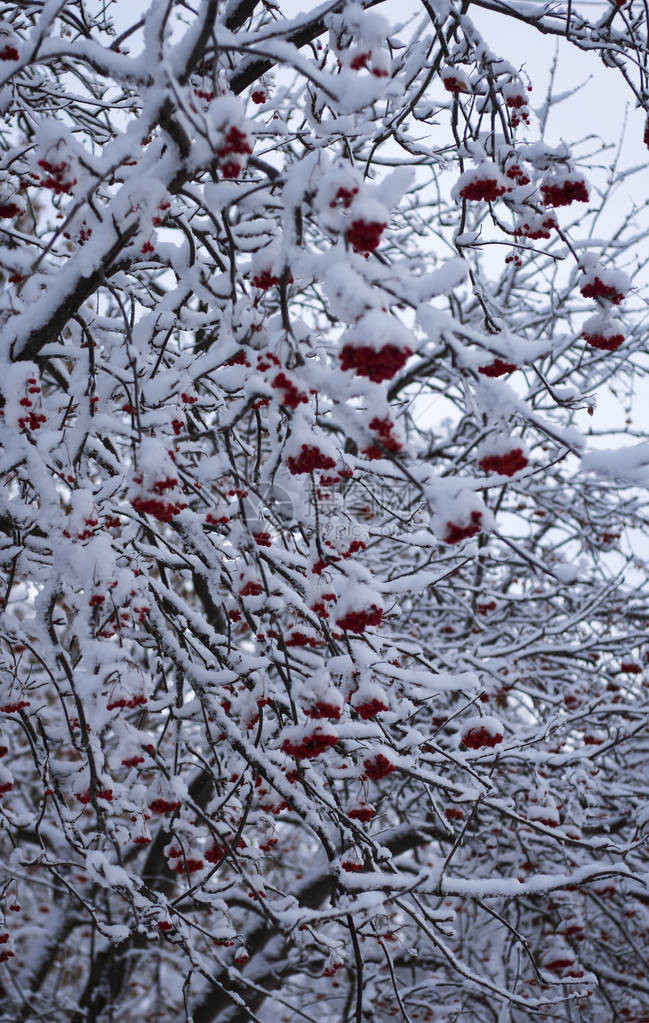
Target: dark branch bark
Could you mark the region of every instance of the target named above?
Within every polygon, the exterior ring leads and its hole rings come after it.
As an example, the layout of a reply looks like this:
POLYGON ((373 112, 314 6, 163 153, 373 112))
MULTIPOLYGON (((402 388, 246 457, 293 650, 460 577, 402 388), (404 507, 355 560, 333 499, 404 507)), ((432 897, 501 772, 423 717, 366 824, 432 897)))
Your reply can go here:
MULTIPOLYGON (((193 1023, 211 1023, 218 1018, 229 1023, 247 1023, 250 1017, 240 1007, 230 1003, 224 991, 228 983, 228 971, 223 971, 216 979, 214 987, 207 990, 192 1012, 193 1023)), ((296 898, 300 906, 305 909, 316 909, 332 894, 335 886, 335 873, 328 869, 297 891, 296 898)), ((443 840, 449 839, 446 833, 429 827, 425 829, 402 829, 381 843, 388 848, 393 856, 397 856, 432 838, 443 840)), ((260 953, 273 938, 277 936, 277 931, 263 924, 246 937, 245 943, 252 963, 256 954, 260 953)), ((277 964, 269 963, 269 969, 261 976, 255 976, 255 984, 264 986, 268 993, 280 987, 284 971, 277 964)), ((252 1011, 256 1011, 265 999, 265 995, 255 994, 249 1004, 252 1011)), ((242 984, 238 994, 244 995, 247 988, 242 984)), ((285 969, 291 969, 289 961, 285 959, 285 969)))

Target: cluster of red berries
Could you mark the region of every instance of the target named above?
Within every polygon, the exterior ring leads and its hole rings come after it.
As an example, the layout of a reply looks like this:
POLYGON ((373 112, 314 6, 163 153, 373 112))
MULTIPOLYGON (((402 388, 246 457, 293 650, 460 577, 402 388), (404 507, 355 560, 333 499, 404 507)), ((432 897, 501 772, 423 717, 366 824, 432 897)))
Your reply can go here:
POLYGON ((355 370, 358 375, 367 377, 374 382, 379 383, 392 378, 404 365, 412 354, 412 350, 408 348, 401 348, 393 344, 386 344, 378 350, 370 346, 358 346, 347 343, 340 352, 341 368, 345 370, 355 370))
POLYGON ((220 169, 224 178, 231 179, 237 178, 241 172, 242 166, 240 161, 226 158, 232 155, 250 155, 253 151, 246 132, 233 125, 230 128, 218 153, 221 160, 220 169))
POLYGON ((445 90, 453 94, 467 93, 469 90, 467 84, 463 78, 459 78, 453 75, 444 75, 443 79, 442 79, 445 90))
POLYGON ((358 53, 350 62, 350 69, 355 70, 361 70, 365 68, 369 59, 371 58, 371 51, 358 53))
POLYGON ((203 90, 198 88, 194 88, 194 93, 199 99, 203 99, 207 103, 211 102, 214 98, 215 94, 212 90, 203 90))
POLYGON ((337 626, 345 631, 353 632, 357 634, 363 633, 368 626, 379 626, 381 623, 383 611, 373 603, 369 609, 365 609, 358 611, 349 611, 341 618, 336 620, 337 626))
POLYGON ((329 456, 325 455, 316 445, 312 445, 302 444, 298 457, 288 457, 287 462, 290 473, 294 475, 310 473, 317 469, 328 469, 335 468, 335 460, 329 456))
POLYGON ((313 706, 305 710, 306 715, 313 719, 319 719, 326 718, 332 720, 339 720, 341 716, 341 708, 339 704, 328 703, 324 701, 317 701, 313 706))
POLYGON ((545 205, 556 207, 560 207, 570 205, 573 201, 584 202, 589 202, 589 194, 585 182, 581 179, 572 180, 567 179, 556 183, 548 182, 541 185, 542 198, 545 205))
POLYGON ((341 864, 342 869, 348 872, 363 872, 364 868, 363 864, 357 861, 343 861, 341 864))
POLYGON ((245 583, 241 590, 239 591, 239 595, 244 597, 247 596, 257 596, 261 594, 262 590, 262 586, 260 582, 250 580, 245 583))
MULTIPOLYGON (((158 206, 158 210, 162 211, 162 215, 157 214, 152 217, 152 221, 153 225, 158 226, 162 224, 166 214, 166 211, 170 209, 171 205, 170 201, 161 201, 158 206)), ((82 225, 82 234, 83 232, 83 225, 85 225, 85 219, 82 225)), ((89 229, 88 236, 93 232, 89 229)), ((88 240, 81 237, 82 241, 88 240)))
POLYGON ((0 218, 13 218, 25 212, 13 202, 8 202, 6 203, 0 204, 0 218))
POLYGON ((323 971, 323 977, 334 977, 337 971, 343 968, 343 963, 338 963, 326 967, 323 971))
POLYGON ((485 747, 493 747, 502 742, 503 738, 502 733, 493 733, 487 730, 485 726, 475 727, 470 729, 462 735, 462 742, 465 747, 473 749, 477 749, 485 747))
MULTIPOLYGON (((271 274, 270 270, 266 269, 251 278, 251 284, 255 287, 261 290, 266 290, 280 283, 280 277, 271 274)), ((293 274, 289 274, 286 284, 290 284, 294 282, 293 274)))
POLYGON ((380 242, 382 233, 388 227, 387 223, 375 221, 368 222, 363 219, 355 219, 346 231, 346 238, 356 252, 361 253, 370 253, 376 250, 380 242))
POLYGON ((173 868, 175 873, 180 874, 189 874, 195 872, 204 868, 204 863, 202 859, 190 859, 184 860, 179 860, 173 868))
POLYGON ((135 768, 139 766, 139 764, 144 763, 145 758, 139 755, 135 755, 124 759, 121 762, 122 765, 129 768, 135 768))
POLYGON ((13 789, 13 781, 7 781, 0 784, 0 797, 13 789))
MULTIPOLYGON (((204 856, 207 861, 214 864, 218 864, 223 859, 224 859, 230 850, 230 846, 223 843, 214 842, 212 846, 205 851, 204 856)), ((245 842, 241 839, 237 839, 236 848, 245 848, 245 842)), ((175 854, 180 856, 180 853, 175 854)))
POLYGON ((574 958, 556 958, 543 964, 545 969, 552 972, 560 972, 575 963, 574 958))
POLYGON ((379 780, 396 770, 396 765, 383 754, 379 753, 375 757, 364 760, 363 766, 367 777, 372 780, 379 780))
POLYGON ((6 44, 0 52, 0 60, 7 61, 15 61, 19 60, 19 54, 17 49, 13 45, 6 44))
POLYGON ((307 647, 314 648, 323 645, 324 641, 317 636, 309 635, 299 630, 297 631, 293 631, 285 642, 287 647, 307 647))
POLYGON ((362 823, 368 823, 375 816, 376 812, 374 808, 364 803, 362 803, 348 811, 349 818, 358 820, 362 823))
POLYGON ((328 734, 318 731, 310 735, 306 735, 298 740, 285 739, 281 747, 283 752, 298 759, 311 759, 316 757, 336 744, 338 740, 338 736, 334 734, 328 734))
POLYGON ((125 708, 134 709, 139 706, 144 706, 147 702, 147 697, 143 694, 139 694, 127 699, 123 697, 113 701, 107 705, 106 709, 110 711, 114 709, 123 709, 125 708))
POLYGON ((482 178, 478 177, 464 185, 459 194, 463 199, 473 201, 483 201, 494 202, 505 193, 506 189, 497 179, 488 177, 482 178))
POLYGON ((515 163, 508 168, 505 173, 507 178, 513 181, 520 186, 525 185, 530 183, 530 179, 528 175, 519 164, 515 163))
MULTIPOLYGON (((6 962, 16 954, 12 951, 7 949, 3 949, 0 953, 0 963, 6 962)), ((5 932, 0 934, 0 945, 4 945, 8 943, 9 939, 9 933, 5 932)))
POLYGON ((497 608, 497 604, 495 600, 491 600, 491 601, 483 603, 478 602, 476 606, 476 610, 478 614, 485 615, 497 608))
POLYGON ((510 94, 505 98, 506 106, 512 111, 511 118, 511 123, 514 128, 518 126, 522 120, 526 125, 530 125, 529 109, 527 105, 527 96, 519 94, 510 94))
POLYGON ((396 454, 401 450, 403 445, 392 433, 395 425, 388 419, 382 419, 375 417, 369 424, 370 428, 378 434, 377 443, 371 445, 362 452, 370 461, 379 459, 385 457, 385 452, 396 454))
POLYGON ((167 477, 154 483, 152 488, 157 495, 161 496, 166 491, 178 485, 178 478, 167 477))
POLYGON ((230 367, 238 365, 251 366, 247 359, 245 351, 241 350, 228 360, 226 361, 225 366, 230 367))
POLYGON ((517 472, 528 466, 528 460, 525 456, 521 448, 516 448, 504 454, 494 454, 485 456, 479 460, 479 465, 482 470, 488 473, 495 473, 511 477, 517 472))
POLYGON ((605 335, 601 333, 591 333, 584 331, 581 335, 587 343, 596 349, 608 351, 614 351, 622 345, 625 339, 624 334, 617 334, 605 335))
POLYGON ((41 179, 40 184, 44 187, 51 189, 56 194, 70 193, 72 187, 77 183, 77 179, 66 180, 64 176, 68 168, 67 162, 63 161, 58 164, 54 164, 44 159, 38 160, 38 165, 45 171, 48 176, 41 179))
POLYGON ((625 297, 623 293, 618 291, 616 286, 612 284, 606 284, 599 276, 595 276, 592 280, 583 285, 580 290, 582 295, 586 298, 603 298, 611 302, 616 305, 620 304, 625 297))
MULTIPOLYGON (((368 61, 370 61, 372 57, 372 51, 362 51, 355 55, 350 62, 349 67, 353 70, 358 71, 367 68, 368 61)), ((372 75, 376 77, 388 77, 388 71, 377 67, 371 69, 372 75)))
POLYGON ((620 671, 623 672, 633 674, 638 674, 642 673, 642 667, 634 662, 621 662, 620 671))
MULTIPOLYGON (((78 241, 81 246, 86 243, 92 235, 92 228, 89 227, 85 219, 84 218, 79 229, 78 241)), ((66 240, 70 240, 71 236, 70 232, 63 232, 63 236, 66 240)), ((154 222, 155 224, 155 217, 154 222)))
POLYGON ((25 708, 30 706, 30 701, 20 700, 20 701, 0 706, 0 711, 6 713, 17 713, 25 708))
MULTIPOLYGON (((96 798, 111 802, 113 802, 114 794, 112 789, 98 789, 96 792, 96 798)), ((76 794, 76 800, 83 805, 89 804, 91 800, 91 794, 89 789, 82 793, 76 794)))
POLYGON ((223 859, 224 859, 228 851, 225 846, 214 843, 210 848, 205 851, 205 857, 207 861, 214 864, 218 864, 223 859))
POLYGON ((388 705, 381 700, 376 698, 372 699, 359 704, 355 705, 354 709, 363 720, 367 720, 375 716, 379 713, 384 712, 389 710, 388 705))
POLYGON ((517 369, 517 365, 500 359, 496 358, 492 363, 479 367, 477 372, 490 378, 494 378, 511 373, 517 369))
POLYGON ((252 92, 251 97, 252 101, 256 104, 261 104, 265 103, 267 99, 266 92, 261 89, 257 89, 252 92))
POLYGON ((281 404, 288 408, 296 409, 302 403, 308 403, 308 397, 305 393, 300 391, 290 379, 281 371, 271 382, 272 387, 283 391, 281 400, 281 404))
POLYGON ((458 808, 452 807, 447 807, 444 812, 445 816, 448 820, 462 820, 464 817, 464 811, 458 808))
MULTIPOLYGON (((21 416, 18 420, 18 424, 21 429, 27 428, 33 431, 40 429, 41 425, 47 421, 47 417, 42 413, 38 413, 32 410, 25 416, 21 416)), ((25 403, 26 399, 21 399, 21 404, 25 403)))
POLYGON ((327 618, 330 616, 325 606, 325 601, 336 601, 336 594, 332 592, 333 593, 326 593, 322 594, 322 599, 311 604, 309 609, 320 617, 327 618))
POLYGON ((557 222, 553 214, 543 219, 540 224, 536 222, 532 224, 525 222, 515 228, 514 235, 518 237, 523 237, 532 240, 537 240, 542 238, 549 239, 551 236, 550 231, 557 228, 557 222))
POLYGON ((446 523, 446 533, 444 537, 444 542, 448 544, 455 544, 472 537, 480 533, 482 526, 482 512, 475 510, 471 513, 469 524, 461 525, 450 521, 446 523))
POLYGON ((137 496, 130 502, 136 512, 150 515, 159 521, 164 523, 168 523, 187 506, 187 503, 165 501, 150 497, 137 496))
POLYGON ((149 805, 149 808, 153 813, 162 814, 172 813, 179 809, 181 805, 181 801, 170 801, 162 798, 154 799, 149 805))
POLYGON ((357 186, 350 189, 343 186, 340 186, 337 191, 334 199, 330 201, 329 205, 331 208, 335 208, 339 200, 345 209, 349 208, 355 196, 359 190, 357 186))

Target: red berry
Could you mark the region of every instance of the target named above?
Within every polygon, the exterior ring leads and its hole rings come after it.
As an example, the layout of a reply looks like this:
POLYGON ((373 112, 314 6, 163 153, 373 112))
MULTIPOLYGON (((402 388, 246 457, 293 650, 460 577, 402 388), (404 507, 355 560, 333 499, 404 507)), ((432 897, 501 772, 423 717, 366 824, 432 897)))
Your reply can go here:
POLYGON ((396 770, 396 765, 383 754, 379 752, 375 757, 366 759, 363 765, 367 777, 373 780, 379 780, 396 770))
POLYGON ((573 201, 584 202, 589 202, 589 194, 585 182, 581 179, 572 180, 567 179, 556 183, 549 181, 541 184, 541 191, 544 204, 549 206, 558 207, 570 205, 573 201))
POLYGON ((318 756, 337 743, 339 737, 334 734, 328 734, 318 731, 310 735, 306 735, 297 740, 285 739, 281 747, 283 752, 298 759, 312 759, 318 756))
POLYGON ((485 472, 490 472, 508 476, 513 476, 517 472, 528 466, 528 460, 523 453, 522 448, 516 448, 504 454, 498 454, 488 455, 481 458, 478 464, 485 472))
POLYGON ((350 611, 337 620, 336 618, 336 623, 341 629, 359 634, 365 631, 368 626, 379 626, 381 623, 383 611, 373 603, 368 610, 364 609, 359 611, 350 611))
POLYGON ((467 748, 476 749, 487 747, 494 747, 503 741, 503 734, 498 732, 492 733, 485 726, 481 727, 475 727, 470 729, 462 735, 462 742, 467 748))
POLYGON ((302 444, 299 457, 288 457, 287 464, 290 472, 292 475, 309 473, 317 469, 330 469, 335 467, 335 460, 321 452, 319 448, 315 445, 302 444))
POLYGON ((473 511, 470 518, 470 522, 466 525, 450 522, 445 523, 447 531, 444 537, 444 542, 448 544, 455 544, 460 542, 465 539, 470 538, 480 533, 482 526, 482 513, 479 511, 473 511))
POLYGON ((359 346, 346 344, 340 352, 341 368, 345 370, 354 370, 361 376, 365 376, 375 382, 380 382, 393 378, 398 371, 403 367, 412 354, 412 350, 408 348, 400 348, 393 344, 386 344, 377 350, 370 346, 359 346))
POLYGON ((582 336, 588 344, 597 349, 608 351, 613 351, 620 347, 625 339, 623 334, 616 334, 606 335, 599 333, 594 333, 582 332, 582 336))
POLYGON ((353 221, 351 225, 347 230, 346 235, 347 239, 357 253, 369 253, 374 251, 379 245, 383 231, 388 227, 387 223, 375 222, 367 222, 361 218, 353 221))
POLYGON ((505 193, 506 189, 497 179, 488 177, 481 178, 478 177, 464 185, 459 194, 464 199, 472 201, 487 201, 491 202, 496 201, 499 197, 505 193))

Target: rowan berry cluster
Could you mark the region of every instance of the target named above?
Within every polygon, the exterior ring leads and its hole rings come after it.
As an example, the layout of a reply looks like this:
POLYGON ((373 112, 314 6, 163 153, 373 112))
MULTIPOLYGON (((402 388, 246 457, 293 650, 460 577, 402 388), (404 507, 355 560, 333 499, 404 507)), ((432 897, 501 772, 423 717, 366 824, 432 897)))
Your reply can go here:
POLYGON ((233 155, 251 155, 253 150, 246 132, 232 125, 227 132, 224 143, 218 150, 218 154, 221 160, 220 169, 224 178, 233 179, 238 177, 242 169, 242 163, 236 159, 227 159, 233 155))
POLYGON ((367 377, 374 382, 379 383, 392 378, 405 364, 412 354, 412 350, 408 348, 401 348, 393 344, 387 344, 378 349, 368 345, 360 346, 345 344, 339 355, 342 370, 354 370, 358 375, 367 377))
POLYGON ((559 207, 571 205, 574 201, 583 202, 589 202, 588 190, 583 179, 578 178, 574 180, 568 179, 556 182, 548 181, 541 184, 541 191, 544 204, 553 207, 559 207))
POLYGON ((281 398, 281 404, 288 408, 295 409, 302 403, 307 404, 309 400, 307 395, 299 390, 293 382, 287 377, 285 373, 281 372, 271 382, 272 387, 283 391, 281 398))
POLYGON ((495 473, 512 477, 517 472, 528 466, 528 460, 521 448, 515 448, 510 451, 503 454, 495 454, 487 455, 480 459, 478 464, 483 471, 490 473, 495 473))
POLYGON ((312 759, 318 756, 336 744, 338 740, 338 736, 334 734, 329 734, 319 731, 310 735, 306 735, 298 740, 285 739, 281 747, 283 752, 298 759, 312 759))
POLYGON ((593 279, 585 283, 580 289, 582 295, 586 298, 601 298, 611 302, 616 305, 620 304, 625 297, 623 293, 619 291, 615 284, 603 281, 600 276, 595 275, 593 279))
POLYGON ((346 235, 348 241, 356 252, 361 253, 370 253, 376 250, 380 242, 382 233, 388 227, 387 223, 375 221, 368 222, 363 219, 355 219, 347 230, 346 235))
POLYGON ((625 339, 624 335, 620 333, 615 333, 607 335, 600 333, 590 333, 584 330, 581 335, 587 343, 596 349, 608 351, 614 351, 622 345, 625 339))
POLYGON ((478 367, 478 372, 490 378, 494 378, 514 372, 518 368, 516 364, 512 363, 496 358, 492 363, 478 367))
POLYGON ((459 193, 462 198, 471 201, 484 201, 493 202, 500 198, 506 191, 506 187, 495 178, 487 177, 477 177, 463 186, 459 193))
POLYGON ((69 193, 74 185, 77 183, 77 178, 71 179, 65 177, 68 168, 68 164, 65 160, 58 164, 54 164, 44 159, 38 160, 38 166, 45 171, 48 176, 40 179, 41 186, 52 190, 56 195, 69 193))
POLYGON ((379 753, 373 757, 364 760, 363 765, 366 776, 370 779, 376 781, 380 780, 396 770, 396 765, 383 754, 379 753))
POLYGON ((162 798, 158 798, 149 803, 149 809, 154 813, 162 815, 174 812, 179 809, 181 805, 181 801, 166 800, 162 798))
POLYGON ((446 522, 446 532, 444 538, 444 542, 448 544, 455 544, 479 534, 482 528, 482 512, 475 510, 471 512, 470 521, 464 525, 450 521, 446 522))
POLYGON ((354 709, 363 720, 367 720, 375 716, 379 713, 390 710, 389 709, 388 705, 381 700, 376 698, 372 699, 356 705, 355 704, 354 709))
POLYGON ((338 627, 346 631, 362 634, 368 626, 380 626, 383 613, 382 609, 373 604, 369 608, 356 611, 349 611, 340 618, 335 620, 338 627))
POLYGON ((317 445, 309 445, 305 443, 301 447, 300 454, 295 457, 289 457, 287 460, 289 471, 292 475, 305 474, 310 473, 317 469, 327 470, 335 467, 335 460, 321 452, 317 445))
POLYGON ((491 748, 497 745, 503 741, 503 737, 502 733, 489 731, 485 726, 471 728, 462 735, 462 742, 465 747, 472 749, 477 749, 485 747, 491 748))

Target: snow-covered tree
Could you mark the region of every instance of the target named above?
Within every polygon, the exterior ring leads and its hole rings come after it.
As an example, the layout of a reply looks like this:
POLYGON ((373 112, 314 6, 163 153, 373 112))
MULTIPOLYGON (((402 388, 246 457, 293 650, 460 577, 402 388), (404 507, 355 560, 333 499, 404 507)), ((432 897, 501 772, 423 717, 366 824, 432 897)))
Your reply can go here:
POLYGON ((508 23, 526 24, 529 40, 551 35, 630 91, 628 129, 641 139, 649 106, 647 8, 641 0, 546 5, 513 0, 328 0, 296 15, 274 0, 152 0, 149 7, 87 0, 31 0, 0 5, 0 571, 0 1019, 7 1023, 364 1022, 649 1021, 649 587, 646 569, 649 446, 631 418, 647 395, 644 193, 626 210, 619 190, 643 179, 598 140, 548 142, 554 92, 527 80, 524 53, 504 53, 508 23))

